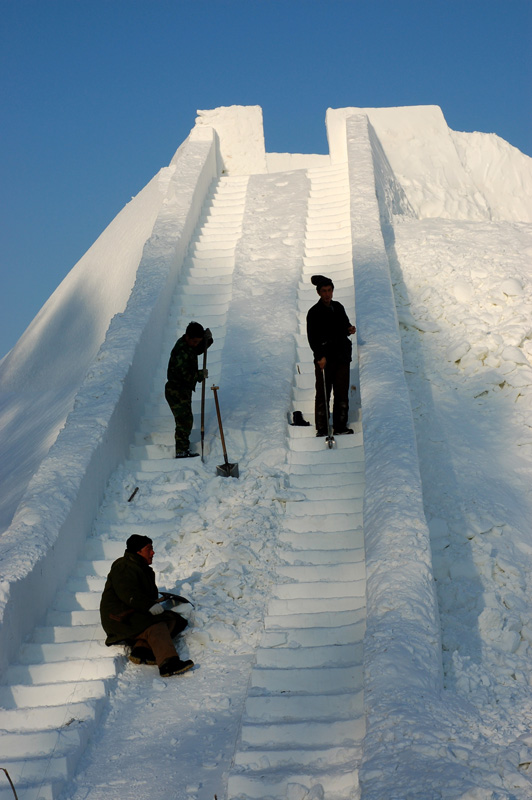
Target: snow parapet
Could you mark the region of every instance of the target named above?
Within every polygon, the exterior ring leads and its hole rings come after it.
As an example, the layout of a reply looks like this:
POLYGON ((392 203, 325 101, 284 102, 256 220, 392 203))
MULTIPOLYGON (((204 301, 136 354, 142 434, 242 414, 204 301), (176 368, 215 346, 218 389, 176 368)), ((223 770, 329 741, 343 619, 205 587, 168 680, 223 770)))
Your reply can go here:
POLYGON ((218 173, 232 175, 247 175, 267 172, 262 112, 262 108, 258 106, 235 106, 221 107, 210 110, 198 110, 195 127, 191 134, 194 138, 201 134, 201 129, 206 126, 215 130, 218 142, 218 173))
POLYGON ((371 144, 371 129, 366 114, 354 114, 346 120, 346 145, 351 191, 351 223, 355 277, 360 375, 366 467, 366 490, 364 500, 364 521, 367 581, 367 631, 364 644, 365 700, 368 727, 365 748, 366 755, 361 772, 361 784, 367 798, 391 796, 393 788, 393 760, 400 757, 395 749, 387 752, 392 784, 386 788, 387 777, 381 774, 376 781, 371 766, 383 745, 382 727, 390 717, 401 718, 400 706, 406 706, 421 694, 436 697, 442 688, 441 646, 437 605, 433 581, 429 532, 424 515, 422 490, 412 413, 404 373, 401 345, 388 261, 380 225, 375 175, 386 174, 386 165, 373 164, 379 153, 371 144))

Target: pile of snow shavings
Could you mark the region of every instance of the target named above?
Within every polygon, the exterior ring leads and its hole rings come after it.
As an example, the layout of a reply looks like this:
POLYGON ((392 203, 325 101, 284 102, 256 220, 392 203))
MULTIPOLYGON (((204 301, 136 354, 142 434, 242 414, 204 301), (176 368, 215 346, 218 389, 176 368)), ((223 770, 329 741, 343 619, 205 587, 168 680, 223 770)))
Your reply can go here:
MULTIPOLYGON (((132 503, 126 502, 136 486, 136 479, 123 467, 119 468, 107 492, 107 498, 100 515, 108 521, 110 512, 118 522, 127 515, 128 523, 143 525, 145 534, 153 538, 155 554, 153 565, 159 589, 183 595, 195 605, 185 637, 192 659, 201 660, 202 649, 221 650, 227 647, 232 654, 248 652, 257 646, 262 629, 265 602, 269 595, 271 584, 277 581, 274 550, 286 499, 295 499, 300 495, 284 487, 285 475, 264 466, 247 471, 237 480, 215 476, 212 467, 199 464, 197 458, 193 468, 177 468, 170 473, 154 474, 153 480, 144 478, 132 503)), ((116 538, 105 531, 106 522, 96 524, 103 537, 116 538)))

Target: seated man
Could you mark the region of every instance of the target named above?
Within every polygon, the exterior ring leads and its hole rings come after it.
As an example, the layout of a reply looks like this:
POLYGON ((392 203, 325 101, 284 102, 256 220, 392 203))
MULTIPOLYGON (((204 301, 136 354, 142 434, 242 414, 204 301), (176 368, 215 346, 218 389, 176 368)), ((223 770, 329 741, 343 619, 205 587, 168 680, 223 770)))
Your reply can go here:
POLYGON ((151 565, 154 554, 151 538, 134 533, 127 541, 125 554, 112 564, 103 592, 100 605, 101 624, 107 634, 106 645, 125 643, 133 646, 129 658, 134 664, 157 664, 162 678, 182 673, 195 666, 192 660, 181 661, 171 638, 186 628, 187 620, 172 611, 166 611, 158 601, 159 595, 151 565))

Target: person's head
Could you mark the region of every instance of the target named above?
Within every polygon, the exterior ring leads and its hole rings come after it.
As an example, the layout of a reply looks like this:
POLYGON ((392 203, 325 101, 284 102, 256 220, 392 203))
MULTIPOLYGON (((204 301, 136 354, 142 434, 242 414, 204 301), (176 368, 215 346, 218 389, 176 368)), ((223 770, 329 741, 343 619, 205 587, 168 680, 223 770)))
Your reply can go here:
POLYGON ((330 278, 320 275, 316 275, 311 277, 311 282, 316 286, 316 290, 322 301, 325 305, 330 305, 333 297, 334 285, 330 278))
POLYGON ((198 346, 203 339, 205 331, 203 327, 199 322, 191 321, 188 325, 185 332, 185 337, 186 341, 189 346, 194 348, 198 346))
POLYGON ((153 542, 149 537, 138 534, 134 534, 129 537, 126 543, 126 551, 140 555, 150 566, 154 555, 153 542))

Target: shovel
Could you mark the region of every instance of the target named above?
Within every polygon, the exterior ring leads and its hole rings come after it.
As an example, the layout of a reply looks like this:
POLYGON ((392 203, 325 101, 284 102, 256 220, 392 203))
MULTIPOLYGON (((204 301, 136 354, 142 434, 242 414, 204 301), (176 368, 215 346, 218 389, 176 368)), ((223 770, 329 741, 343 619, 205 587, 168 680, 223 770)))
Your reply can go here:
POLYGON ((225 463, 216 467, 216 474, 223 477, 231 477, 238 478, 239 476, 238 463, 229 463, 228 460, 225 443, 217 393, 219 387, 214 385, 211 387, 214 394, 215 403, 218 420, 223 451, 225 463))
POLYGON ((203 375, 201 401, 201 458, 202 464, 204 461, 204 435, 205 429, 204 425, 205 415, 205 399, 206 377, 205 378, 207 359, 207 349, 206 342, 204 342, 205 349, 203 355, 203 375))

